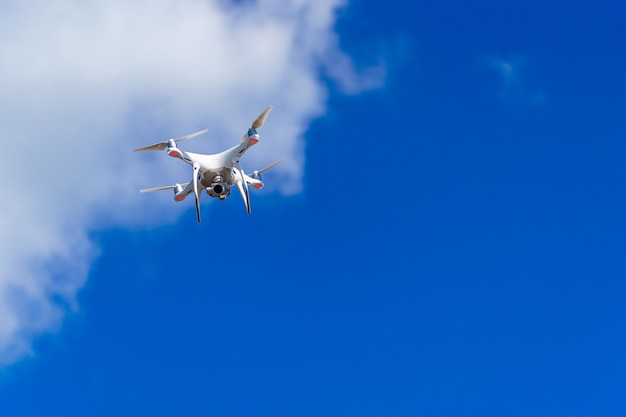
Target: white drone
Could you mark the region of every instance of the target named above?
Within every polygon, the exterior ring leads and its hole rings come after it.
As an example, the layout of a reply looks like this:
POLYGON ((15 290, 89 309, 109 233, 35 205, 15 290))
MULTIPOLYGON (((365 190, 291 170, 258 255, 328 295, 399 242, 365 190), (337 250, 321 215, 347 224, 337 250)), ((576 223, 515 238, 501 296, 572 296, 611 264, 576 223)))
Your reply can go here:
POLYGON ((244 135, 240 144, 220 153, 209 155, 185 152, 177 148, 177 143, 206 133, 207 129, 176 139, 171 139, 148 146, 135 149, 134 151, 167 150, 168 155, 182 160, 192 166, 193 170, 192 180, 188 183, 140 190, 141 193, 170 189, 174 189, 174 200, 178 202, 183 201, 192 191, 195 197, 197 220, 201 222, 200 209, 200 187, 204 188, 209 196, 223 200, 230 195, 231 187, 235 184, 243 199, 247 213, 251 213, 248 185, 256 189, 262 189, 264 184, 261 178, 261 174, 273 168, 287 159, 283 158, 262 169, 254 171, 251 175, 246 174, 239 164, 239 159, 248 149, 259 141, 257 130, 263 126, 265 119, 273 107, 269 105, 252 124, 248 132, 244 135))

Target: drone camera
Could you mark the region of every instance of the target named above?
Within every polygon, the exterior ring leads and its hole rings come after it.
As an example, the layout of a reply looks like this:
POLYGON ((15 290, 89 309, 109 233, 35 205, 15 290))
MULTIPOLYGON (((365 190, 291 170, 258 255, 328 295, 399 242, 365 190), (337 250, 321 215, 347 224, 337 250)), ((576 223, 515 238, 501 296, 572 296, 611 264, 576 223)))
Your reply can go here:
POLYGON ((224 198, 230 194, 230 188, 227 183, 221 182, 215 182, 211 184, 211 186, 206 188, 207 193, 211 196, 214 197, 224 198))

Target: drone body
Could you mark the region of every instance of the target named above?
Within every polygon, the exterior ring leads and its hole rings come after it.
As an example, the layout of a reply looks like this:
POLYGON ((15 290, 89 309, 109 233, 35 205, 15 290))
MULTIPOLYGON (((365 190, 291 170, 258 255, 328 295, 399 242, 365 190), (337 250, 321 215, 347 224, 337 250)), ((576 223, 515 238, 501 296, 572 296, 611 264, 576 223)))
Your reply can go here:
POLYGON ((134 151, 163 150, 167 149, 168 156, 180 159, 192 166, 193 172, 192 180, 188 183, 140 190, 141 193, 170 189, 174 189, 174 200, 178 202, 183 201, 189 194, 194 193, 196 205, 197 221, 201 222, 199 202, 200 198, 200 190, 204 189, 209 196, 223 200, 230 195, 233 185, 238 189, 243 199, 247 213, 251 214, 249 190, 248 186, 258 189, 262 188, 264 184, 260 174, 283 162, 284 158, 260 170, 254 171, 252 175, 246 174, 239 164, 239 159, 248 149, 259 141, 259 135, 257 129, 263 126, 264 122, 272 107, 268 106, 260 116, 253 122, 251 127, 243 137, 241 143, 220 153, 214 154, 202 154, 186 152, 178 148, 177 143, 205 133, 206 129, 177 139, 173 139, 137 149, 134 151))

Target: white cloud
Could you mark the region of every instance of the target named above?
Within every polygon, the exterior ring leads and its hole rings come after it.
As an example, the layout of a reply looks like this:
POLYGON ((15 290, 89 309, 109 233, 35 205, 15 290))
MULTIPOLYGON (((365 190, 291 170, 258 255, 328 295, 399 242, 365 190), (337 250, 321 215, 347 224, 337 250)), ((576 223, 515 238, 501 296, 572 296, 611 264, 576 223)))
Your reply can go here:
POLYGON ((496 71, 502 84, 503 88, 507 89, 521 82, 520 77, 520 72, 526 64, 526 59, 520 56, 517 56, 509 59, 501 58, 491 58, 489 61, 489 66, 496 71))
POLYGON ((495 57, 489 58, 487 62, 488 68, 495 71, 499 79, 499 96, 501 100, 519 102, 537 105, 543 104, 546 98, 544 93, 537 89, 531 87, 528 75, 528 58, 522 55, 516 55, 509 58, 495 57))
POLYGON ((58 329, 65 313, 75 308, 74 296, 85 280, 97 249, 87 233, 109 225, 141 225, 181 211, 168 199, 144 199, 136 192, 139 188, 186 181, 189 173, 185 164, 176 165, 162 154, 133 154, 133 148, 209 127, 211 133, 194 140, 195 150, 213 152, 234 144, 267 103, 275 106, 262 132, 262 142, 246 155, 246 168, 255 169, 286 155, 290 159, 275 170, 281 181, 274 187, 287 194, 300 191, 304 154, 303 135, 310 120, 324 113, 325 89, 319 78, 320 70, 332 75, 351 92, 381 84, 379 75, 357 74, 349 58, 340 51, 334 28, 337 8, 342 6, 343 0, 264 0, 231 3, 224 0, 101 0, 57 0, 34 3, 12 0, 0 2, 0 133, 3 151, 0 155, 0 178, 3 184, 0 224, 0 365, 11 363, 29 354, 32 339, 42 333, 58 329))

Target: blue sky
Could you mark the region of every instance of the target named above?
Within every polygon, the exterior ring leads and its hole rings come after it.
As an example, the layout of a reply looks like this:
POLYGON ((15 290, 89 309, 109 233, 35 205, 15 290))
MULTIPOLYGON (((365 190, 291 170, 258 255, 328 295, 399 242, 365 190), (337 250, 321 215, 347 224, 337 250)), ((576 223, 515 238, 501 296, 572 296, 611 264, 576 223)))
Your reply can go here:
MULTIPOLYGON (((0 416, 64 415, 307 416, 622 416, 626 411, 626 333, 624 234, 626 230, 624 186, 626 59, 623 53, 625 4, 621 2, 578 3, 560 2, 379 2, 353 0, 340 9, 328 33, 313 25, 310 34, 326 33, 323 45, 333 53, 310 52, 320 62, 298 73, 314 75, 317 85, 311 90, 279 91, 263 102, 263 90, 254 90, 254 103, 232 118, 246 123, 231 128, 241 134, 269 100, 274 105, 259 142, 246 156, 259 165, 287 154, 292 162, 263 177, 278 184, 252 195, 252 215, 248 217, 237 194, 222 202, 203 201, 203 224, 197 225, 192 203, 174 204, 169 195, 136 195, 136 189, 175 181, 186 169, 122 180, 122 198, 107 200, 102 220, 81 220, 89 244, 80 266, 43 258, 60 282, 66 272, 76 276, 67 295, 52 292, 50 304, 64 315, 27 335, 33 351, 25 351, 0 370, 0 416), (295 144, 275 137, 293 131, 303 139, 295 144), (295 113, 293 104, 309 98, 313 104, 295 113), (334 66, 327 62, 350 56, 351 63, 334 66), (148 219, 137 220, 137 209, 148 219)), ((183 104, 173 105, 175 115, 158 119, 149 98, 130 110, 135 120, 157 121, 153 127, 131 124, 132 137, 122 158, 142 164, 128 174, 177 164, 164 155, 132 154, 132 147, 153 143, 155 137, 185 135, 227 116, 189 115, 183 104)), ((189 150, 205 147, 210 139, 201 137, 185 144, 189 150)), ((247 97, 240 91, 226 109, 236 109, 247 97)), ((100 200, 95 198, 79 202, 93 208, 100 200)), ((94 176, 115 177, 98 170, 94 176)))

